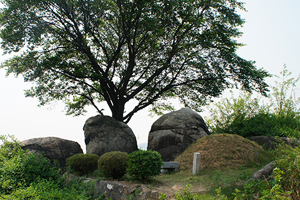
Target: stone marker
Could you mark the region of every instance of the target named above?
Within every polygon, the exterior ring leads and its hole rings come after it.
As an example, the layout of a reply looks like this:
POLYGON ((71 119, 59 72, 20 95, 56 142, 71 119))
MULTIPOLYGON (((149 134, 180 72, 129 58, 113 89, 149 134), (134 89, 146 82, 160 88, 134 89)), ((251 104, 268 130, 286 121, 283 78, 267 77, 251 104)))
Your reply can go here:
POLYGON ((193 161, 193 165, 192 174, 195 175, 199 172, 200 164, 200 153, 196 152, 195 151, 193 161))

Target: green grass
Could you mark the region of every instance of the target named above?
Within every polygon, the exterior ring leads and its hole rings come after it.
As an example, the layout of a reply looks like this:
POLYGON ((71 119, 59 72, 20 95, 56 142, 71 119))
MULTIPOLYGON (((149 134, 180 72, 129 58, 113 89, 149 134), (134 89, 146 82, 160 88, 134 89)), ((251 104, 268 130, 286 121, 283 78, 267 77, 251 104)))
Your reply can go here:
POLYGON ((245 181, 246 179, 250 178, 252 174, 261 168, 261 166, 247 168, 243 166, 236 169, 230 168, 224 168, 220 170, 215 170, 207 169, 199 172, 197 175, 193 176, 192 173, 180 173, 166 174, 158 176, 153 179, 152 186, 171 185, 179 185, 184 186, 189 184, 193 189, 193 186, 197 186, 201 185, 202 187, 206 188, 206 194, 211 195, 216 195, 215 189, 222 187, 222 194, 226 194, 234 192, 235 188, 239 188, 245 181))

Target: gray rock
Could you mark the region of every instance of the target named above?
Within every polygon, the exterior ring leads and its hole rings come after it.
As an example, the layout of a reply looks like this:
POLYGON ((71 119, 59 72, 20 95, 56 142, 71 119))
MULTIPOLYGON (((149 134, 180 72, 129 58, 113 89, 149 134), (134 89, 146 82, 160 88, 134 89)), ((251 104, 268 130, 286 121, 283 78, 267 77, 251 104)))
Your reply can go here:
POLYGON ((148 145, 147 150, 153 150, 158 151, 162 156, 163 161, 173 161, 177 157, 193 143, 198 139, 210 134, 206 125, 202 117, 198 114, 190 109, 186 108, 181 109, 164 115, 154 122, 151 128, 148 138, 148 145))
POLYGON ((277 146, 278 142, 277 138, 278 139, 284 142, 290 146, 294 148, 295 146, 299 146, 300 145, 300 141, 296 139, 292 138, 283 137, 267 136, 253 136, 255 137, 250 137, 249 139, 255 142, 259 145, 264 147, 266 149, 272 149, 274 150, 277 146))
POLYGON ((142 185, 132 184, 125 184, 118 182, 101 180, 101 181, 95 183, 96 193, 99 194, 106 194, 106 199, 121 200, 131 199, 138 200, 149 200, 153 199, 157 200, 158 199, 160 195, 158 192, 149 190, 149 189, 142 185))
POLYGON ((249 179, 252 179, 256 181, 267 178, 270 176, 275 168, 275 163, 274 161, 270 163, 265 166, 253 174, 251 178, 249 179))
POLYGON ((83 151, 78 143, 73 141, 68 140, 55 137, 42 137, 40 138, 35 138, 26 140, 21 143, 22 144, 22 148, 29 151, 29 153, 40 153, 38 154, 44 153, 44 156, 50 160, 52 162, 55 160, 57 160, 61 167, 65 167, 66 160, 67 158, 79 153, 83 153, 83 151))
POLYGON ((113 151, 118 151, 130 153, 138 149, 137 144, 136 138, 130 127, 124 123, 116 120, 114 118, 107 116, 98 115, 88 119, 85 123, 83 128, 85 137, 86 151, 88 153, 97 154, 99 157, 105 153, 113 151))

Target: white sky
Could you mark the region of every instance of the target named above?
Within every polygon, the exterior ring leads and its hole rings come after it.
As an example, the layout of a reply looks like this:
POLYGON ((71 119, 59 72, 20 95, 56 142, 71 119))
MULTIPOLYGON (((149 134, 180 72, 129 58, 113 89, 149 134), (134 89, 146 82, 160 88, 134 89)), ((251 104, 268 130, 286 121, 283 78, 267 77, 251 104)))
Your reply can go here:
MULTIPOLYGON (((299 35, 300 29, 300 0, 245 0, 248 12, 242 14, 242 16, 247 22, 241 30, 245 34, 238 40, 246 45, 238 50, 238 54, 245 59, 256 61, 257 68, 263 68, 273 74, 279 74, 285 63, 295 78, 300 72, 300 39, 299 35)), ((97 114, 91 107, 86 115, 78 117, 66 116, 63 111, 64 107, 62 103, 58 103, 55 105, 43 107, 37 107, 38 102, 37 99, 25 98, 23 89, 31 87, 31 83, 24 83, 22 77, 16 78, 13 76, 5 77, 5 70, 0 68, 0 134, 3 135, 11 134, 16 136, 20 141, 31 138, 52 136, 77 141, 85 152, 84 134, 82 129, 86 119, 97 114)), ((133 116, 129 124, 136 136, 139 144, 147 142, 148 134, 152 124, 158 117, 151 118, 148 114, 148 109, 146 108, 133 116)), ((2 56, 0 56, 0 63, 6 59, 2 56)), ((110 110, 107 110, 106 114, 110 114, 110 110)), ((272 83, 272 80, 267 80, 268 83, 272 83)), ((178 104, 176 108, 181 108, 178 104)), ((204 112, 201 116, 205 116, 204 112)))

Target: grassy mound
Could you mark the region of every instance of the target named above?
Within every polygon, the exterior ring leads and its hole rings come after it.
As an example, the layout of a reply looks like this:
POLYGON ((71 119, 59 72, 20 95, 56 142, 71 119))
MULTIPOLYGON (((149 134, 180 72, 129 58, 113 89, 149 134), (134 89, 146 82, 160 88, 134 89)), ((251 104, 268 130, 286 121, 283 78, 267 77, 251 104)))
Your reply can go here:
POLYGON ((200 169, 218 169, 227 167, 231 168, 235 168, 243 165, 247 166, 256 165, 262 165, 268 163, 271 159, 267 152, 260 146, 254 142, 242 137, 238 135, 224 134, 214 134, 199 139, 181 154, 175 161, 180 163, 180 171, 192 170, 193 160, 193 153, 198 152, 201 154, 200 169))

